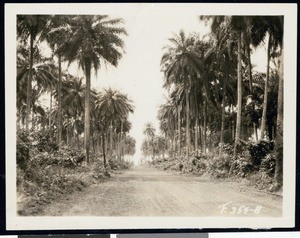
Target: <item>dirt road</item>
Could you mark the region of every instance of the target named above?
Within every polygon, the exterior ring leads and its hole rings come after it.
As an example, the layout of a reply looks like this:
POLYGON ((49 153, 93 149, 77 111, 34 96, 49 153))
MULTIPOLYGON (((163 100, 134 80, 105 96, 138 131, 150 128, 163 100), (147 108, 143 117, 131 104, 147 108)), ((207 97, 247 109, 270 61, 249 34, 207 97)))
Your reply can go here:
POLYGON ((281 210, 282 198, 257 191, 246 189, 241 190, 234 187, 232 183, 220 182, 214 182, 203 178, 186 175, 173 174, 169 172, 159 171, 153 169, 138 167, 120 174, 113 175, 111 179, 101 183, 92 185, 92 186, 80 192, 67 196, 62 200, 45 208, 43 215, 58 216, 88 215, 89 216, 281 216, 281 210))

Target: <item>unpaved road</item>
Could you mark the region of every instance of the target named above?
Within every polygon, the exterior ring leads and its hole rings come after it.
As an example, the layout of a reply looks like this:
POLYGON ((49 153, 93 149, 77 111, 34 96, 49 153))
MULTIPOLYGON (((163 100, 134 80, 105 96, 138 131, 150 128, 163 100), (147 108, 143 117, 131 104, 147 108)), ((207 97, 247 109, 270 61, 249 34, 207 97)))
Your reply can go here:
POLYGON ((222 182, 214 182, 203 178, 186 175, 173 174, 169 172, 159 171, 154 169, 138 167, 120 174, 114 174, 111 179, 101 183, 95 184, 90 187, 66 197, 62 200, 46 206, 42 215, 59 216, 79 216, 83 215, 88 216, 281 216, 282 197, 264 193, 250 189, 238 189, 230 183, 222 182))

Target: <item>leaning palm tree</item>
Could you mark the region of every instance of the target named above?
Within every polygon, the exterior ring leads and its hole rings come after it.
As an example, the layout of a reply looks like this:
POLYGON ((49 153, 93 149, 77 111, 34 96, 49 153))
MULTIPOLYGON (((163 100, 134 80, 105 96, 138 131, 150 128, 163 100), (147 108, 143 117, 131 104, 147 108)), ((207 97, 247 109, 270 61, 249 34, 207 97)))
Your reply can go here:
POLYGON ((90 99, 91 77, 91 73, 92 67, 96 72, 102 64, 109 64, 117 67, 118 62, 122 56, 124 43, 120 36, 127 34, 124 28, 119 25, 123 23, 123 20, 119 18, 115 19, 111 19, 106 15, 81 15, 79 16, 72 16, 70 20, 70 30, 71 34, 64 47, 64 51, 66 52, 66 57, 70 63, 74 61, 78 61, 80 66, 84 72, 86 81, 85 110, 85 118, 84 141, 87 164, 89 162, 90 140, 90 99))

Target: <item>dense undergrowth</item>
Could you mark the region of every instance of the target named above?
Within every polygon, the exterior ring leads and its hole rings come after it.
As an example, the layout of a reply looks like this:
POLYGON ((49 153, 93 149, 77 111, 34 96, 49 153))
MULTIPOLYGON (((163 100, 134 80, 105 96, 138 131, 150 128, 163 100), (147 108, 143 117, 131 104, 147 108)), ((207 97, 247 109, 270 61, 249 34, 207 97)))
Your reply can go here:
POLYGON ((233 179, 238 182, 243 180, 248 185, 262 190, 271 191, 275 184, 274 174, 275 172, 275 160, 273 152, 273 142, 264 141, 244 143, 239 145, 239 152, 236 159, 233 155, 233 146, 226 144, 220 153, 209 153, 190 156, 187 160, 187 156, 177 156, 161 159, 155 159, 148 163, 149 165, 159 169, 177 171, 183 173, 193 174, 199 176, 208 176, 213 179, 220 180, 228 180, 233 179))
POLYGON ((105 170, 101 155, 93 155, 89 164, 85 164, 85 156, 80 150, 66 146, 61 146, 61 148, 52 140, 53 136, 51 131, 44 131, 41 133, 33 132, 29 134, 23 131, 18 133, 17 142, 17 182, 18 210, 18 215, 36 215, 42 212, 44 205, 48 204, 60 198, 70 194, 76 191, 80 191, 92 184, 102 181, 106 178, 110 177, 111 172, 127 169, 132 165, 130 163, 116 159, 109 159, 107 169, 105 170))

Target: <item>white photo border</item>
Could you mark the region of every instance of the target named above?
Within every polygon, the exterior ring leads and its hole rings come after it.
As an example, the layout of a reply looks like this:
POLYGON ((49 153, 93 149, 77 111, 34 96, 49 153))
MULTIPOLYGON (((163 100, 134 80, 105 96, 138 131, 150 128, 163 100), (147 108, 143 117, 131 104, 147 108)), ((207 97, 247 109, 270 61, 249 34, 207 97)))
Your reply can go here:
POLYGON ((189 3, 98 3, 92 4, 84 3, 53 4, 5 4, 5 77, 6 157, 6 230, 45 230, 102 229, 167 229, 222 228, 249 228, 258 229, 295 227, 295 202, 296 138, 296 84, 297 78, 296 74, 297 34, 297 4, 236 4, 232 3, 224 4, 189 3), (162 17, 171 14, 218 15, 284 15, 284 21, 284 148, 284 163, 283 208, 282 217, 275 218, 265 217, 258 218, 251 217, 247 218, 217 217, 84 217, 22 217, 17 215, 16 202, 16 97, 16 18, 17 14, 108 14, 118 16, 134 13, 145 8, 152 8, 155 13, 162 17))

